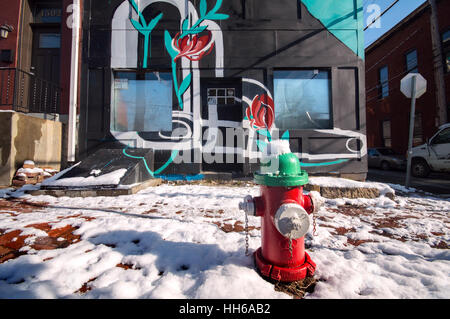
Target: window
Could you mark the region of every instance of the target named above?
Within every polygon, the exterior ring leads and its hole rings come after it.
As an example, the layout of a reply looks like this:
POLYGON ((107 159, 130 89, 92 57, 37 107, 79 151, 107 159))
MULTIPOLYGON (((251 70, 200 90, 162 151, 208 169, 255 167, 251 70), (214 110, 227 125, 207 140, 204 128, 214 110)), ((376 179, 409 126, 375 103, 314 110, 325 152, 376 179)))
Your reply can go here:
POLYGON ((391 132, 391 124, 390 120, 387 120, 382 122, 382 132, 384 147, 392 147, 391 132))
POLYGON ((415 114, 414 123, 413 143, 413 146, 417 146, 418 145, 423 144, 423 134, 422 119, 422 115, 421 113, 417 113, 415 114))
POLYGON ((434 144, 445 144, 450 143, 450 128, 447 128, 439 133, 432 141, 431 143, 434 144))
POLYGON ((450 72, 450 30, 447 31, 442 34, 442 44, 443 52, 444 64, 444 68, 446 72, 450 72))
POLYGON ((368 149, 368 155, 371 156, 377 156, 378 154, 377 150, 375 149, 368 149))
POLYGON ((292 70, 274 71, 274 92, 275 114, 275 124, 280 129, 327 129, 332 128, 331 105, 331 76, 329 70, 292 70))
POLYGON ((418 73, 418 63, 417 50, 413 50, 406 54, 406 69, 407 73, 418 73))
POLYGON ((446 72, 450 72, 450 50, 447 52, 446 52, 444 57, 445 61, 444 67, 446 71, 446 72))
POLYGON ((378 150, 381 155, 387 156, 391 155, 395 155, 394 151, 392 149, 388 148, 382 148, 378 149, 378 150))
POLYGON ((114 92, 114 100, 112 114, 111 129, 115 131, 132 131, 147 132, 172 131, 172 77, 170 73, 154 72, 116 72, 115 75, 113 88, 114 92))
POLYGON ((39 36, 39 48, 44 49, 56 49, 60 48, 60 34, 56 33, 41 33, 39 36))
POLYGON ((208 104, 216 104, 220 105, 231 104, 235 104, 235 88, 208 88, 208 104))
POLYGON ((380 98, 384 98, 388 96, 389 96, 389 83, 388 68, 386 65, 379 70, 379 80, 380 94, 380 98))

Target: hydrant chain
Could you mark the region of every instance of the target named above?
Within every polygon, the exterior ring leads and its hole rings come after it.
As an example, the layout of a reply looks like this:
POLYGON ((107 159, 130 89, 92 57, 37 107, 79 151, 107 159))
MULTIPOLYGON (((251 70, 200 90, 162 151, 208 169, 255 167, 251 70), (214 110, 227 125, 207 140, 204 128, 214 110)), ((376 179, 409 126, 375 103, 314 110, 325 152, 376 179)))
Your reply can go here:
POLYGON ((248 256, 249 256, 249 252, 248 254, 249 248, 249 237, 248 220, 248 215, 246 211, 245 214, 245 255, 248 256))

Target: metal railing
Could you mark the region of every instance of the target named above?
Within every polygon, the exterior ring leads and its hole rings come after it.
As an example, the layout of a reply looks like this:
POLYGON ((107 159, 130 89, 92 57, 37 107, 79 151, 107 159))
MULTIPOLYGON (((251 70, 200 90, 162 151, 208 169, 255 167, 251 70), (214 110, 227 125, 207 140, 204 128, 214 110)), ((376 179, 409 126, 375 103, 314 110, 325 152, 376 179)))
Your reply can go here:
POLYGON ((54 115, 58 114, 60 109, 61 93, 61 88, 56 84, 38 77, 35 74, 15 68, 6 68, 0 67, 0 109, 11 109, 19 112, 28 113, 38 113, 46 115, 54 115))

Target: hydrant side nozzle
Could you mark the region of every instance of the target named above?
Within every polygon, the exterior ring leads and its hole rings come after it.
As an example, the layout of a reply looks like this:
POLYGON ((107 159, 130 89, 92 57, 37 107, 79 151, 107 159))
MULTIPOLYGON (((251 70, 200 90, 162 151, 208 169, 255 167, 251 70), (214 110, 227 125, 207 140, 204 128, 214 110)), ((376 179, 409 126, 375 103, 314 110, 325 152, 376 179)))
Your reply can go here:
POLYGON ((317 213, 323 205, 324 203, 324 201, 319 192, 312 191, 306 196, 305 196, 310 202, 310 206, 311 206, 309 210, 307 208, 307 212, 310 214, 313 213, 317 213))
POLYGON ((244 201, 239 203, 239 209, 242 210, 248 214, 253 215, 253 217, 256 213, 256 209, 253 197, 249 195, 244 198, 244 201))
POLYGON ((255 197, 253 200, 255 205, 255 215, 261 217, 265 216, 264 215, 265 210, 265 206, 263 198, 260 195, 259 197, 255 197))

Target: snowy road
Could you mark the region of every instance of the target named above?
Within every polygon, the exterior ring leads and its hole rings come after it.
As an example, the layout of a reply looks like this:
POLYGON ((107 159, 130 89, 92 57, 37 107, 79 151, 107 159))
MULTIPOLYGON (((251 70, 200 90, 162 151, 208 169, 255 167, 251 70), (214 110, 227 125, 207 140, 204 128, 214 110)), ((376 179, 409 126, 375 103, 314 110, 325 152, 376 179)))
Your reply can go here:
MULTIPOLYGON (((293 298, 287 294, 275 291, 274 286, 260 277, 255 270, 252 258, 245 255, 244 213, 238 210, 238 204, 246 194, 259 195, 258 187, 243 187, 186 185, 176 186, 164 184, 129 196, 84 198, 77 198, 24 195, 18 198, 1 199, 5 192, 0 193, 0 298, 258 298, 293 298)), ((393 201, 385 196, 375 199, 327 199, 317 216, 317 236, 306 235, 307 250, 317 265, 316 273, 317 285, 305 298, 450 298, 450 280, 449 223, 450 201, 431 197, 421 197, 413 193, 399 193, 393 201)), ((250 252, 255 251, 260 245, 259 217, 249 217, 250 233, 250 252)))
MULTIPOLYGON (((444 195, 443 198, 450 198, 450 173, 438 173, 432 172, 429 177, 425 178, 411 177, 411 187, 427 192, 444 195)), ((406 179, 406 171, 393 170, 385 171, 383 170, 370 168, 367 175, 367 180, 380 182, 387 183, 392 183, 396 184, 405 185, 406 179)))

